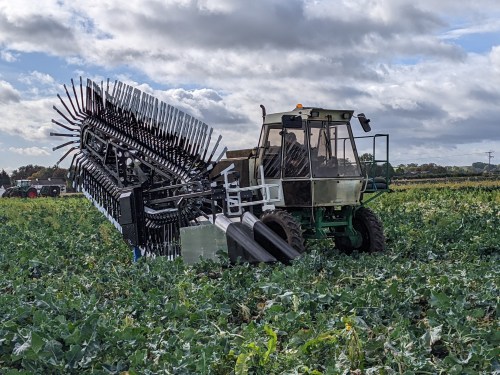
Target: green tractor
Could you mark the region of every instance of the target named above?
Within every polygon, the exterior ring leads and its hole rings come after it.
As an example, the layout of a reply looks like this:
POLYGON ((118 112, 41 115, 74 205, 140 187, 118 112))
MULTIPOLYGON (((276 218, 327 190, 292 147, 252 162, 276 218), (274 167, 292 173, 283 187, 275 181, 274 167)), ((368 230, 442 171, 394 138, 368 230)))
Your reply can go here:
POLYGON ((38 198, 38 192, 36 188, 32 185, 32 181, 28 180, 16 180, 16 185, 11 187, 7 188, 1 197, 11 197, 32 198, 38 198))
MULTIPOLYGON (((320 108, 304 107, 299 104, 293 111, 268 115, 262 105, 263 123, 259 143, 256 149, 227 151, 227 158, 219 162, 212 174, 214 175, 234 164, 232 172, 236 172, 240 192, 239 201, 263 201, 263 206, 250 203, 238 203, 252 207, 253 212, 270 228, 299 252, 305 251, 304 239, 334 239, 336 247, 347 252, 354 250, 373 252, 382 251, 386 245, 382 224, 376 215, 364 204, 389 190, 389 135, 379 134, 354 138, 350 122, 356 116, 365 132, 371 131, 369 120, 362 113, 355 116, 353 110, 329 110, 320 108), (356 145, 357 140, 370 149, 370 157, 364 162, 360 161, 356 145), (276 189, 268 189, 265 197, 257 190, 251 188, 258 186, 274 186, 276 189), (244 194, 247 187, 253 194, 244 194)), ((241 211, 237 206, 235 212, 241 211)))

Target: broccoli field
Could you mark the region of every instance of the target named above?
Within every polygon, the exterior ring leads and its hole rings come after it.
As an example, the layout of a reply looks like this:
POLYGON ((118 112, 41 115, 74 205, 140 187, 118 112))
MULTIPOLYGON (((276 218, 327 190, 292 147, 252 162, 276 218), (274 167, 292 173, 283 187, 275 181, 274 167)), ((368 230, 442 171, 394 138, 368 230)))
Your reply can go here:
POLYGON ((181 259, 143 258, 133 264, 131 252, 112 225, 86 200, 80 198, 0 199, 0 374, 410 374, 500 374, 500 332, 498 323, 500 231, 500 191, 497 186, 411 188, 386 194, 369 205, 381 218, 387 238, 387 251, 379 254, 339 254, 328 241, 310 243, 308 253, 291 265, 230 266, 222 255, 219 262, 204 261, 189 267, 181 259))

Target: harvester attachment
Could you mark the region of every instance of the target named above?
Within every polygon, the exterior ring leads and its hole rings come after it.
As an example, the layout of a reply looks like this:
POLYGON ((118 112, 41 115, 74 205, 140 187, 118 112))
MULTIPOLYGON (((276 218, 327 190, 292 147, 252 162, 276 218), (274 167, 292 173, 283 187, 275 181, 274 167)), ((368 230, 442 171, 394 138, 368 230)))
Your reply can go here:
POLYGON ((121 232, 129 243, 148 253, 174 257, 179 255, 179 231, 181 227, 189 226, 200 217, 206 217, 214 213, 210 172, 227 150, 219 147, 221 137, 212 138, 213 129, 203 122, 144 92, 118 81, 110 88, 109 81, 99 84, 88 79, 84 88, 81 77, 80 82, 76 87, 72 79, 70 90, 64 85, 66 97, 58 96, 61 106, 54 108, 61 118, 52 122, 64 129, 62 133, 52 133, 50 135, 71 138, 54 149, 71 146, 58 163, 73 153, 70 172, 74 187, 85 194, 108 218, 121 232))

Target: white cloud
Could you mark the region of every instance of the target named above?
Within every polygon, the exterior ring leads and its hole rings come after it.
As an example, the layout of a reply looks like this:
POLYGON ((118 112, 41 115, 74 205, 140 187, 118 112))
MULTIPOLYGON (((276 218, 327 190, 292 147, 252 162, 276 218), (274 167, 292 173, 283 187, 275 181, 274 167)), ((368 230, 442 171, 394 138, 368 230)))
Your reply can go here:
POLYGON ((51 95, 55 97, 61 87, 61 84, 55 81, 53 77, 49 74, 36 71, 30 71, 32 72, 20 74, 18 81, 26 85, 27 87, 23 93, 23 97, 31 99, 45 98, 51 95))
POLYGON ((10 52, 11 51, 5 50, 1 50, 0 53, 0 59, 10 63, 13 62, 17 61, 18 55, 18 54, 10 52))
POLYGON ((55 81, 53 77, 46 73, 42 73, 37 71, 33 71, 28 74, 22 74, 19 79, 19 81, 29 85, 54 85, 55 81))
POLYGON ((443 35, 443 39, 457 39, 464 36, 474 34, 496 33, 500 32, 500 20, 496 19, 492 19, 484 22, 480 24, 473 24, 469 26, 457 28, 452 30, 448 32, 443 35))
POLYGON ((3 113, 0 117, 0 131, 4 132, 11 135, 16 135, 28 140, 47 140, 50 132, 53 128, 51 121, 55 114, 52 108, 55 102, 53 98, 43 98, 45 99, 27 100, 18 100, 14 105, 11 103, 4 103, 0 102, 0 113, 3 113))
MULTIPOLYGON (((500 117, 498 88, 500 84, 500 47, 493 47, 488 54, 469 54, 455 41, 462 36, 500 30, 498 0, 464 1, 458 7, 455 0, 423 0, 416 2, 408 0, 254 0, 193 0, 145 1, 91 0, 83 2, 38 1, 19 0, 0 4, 0 46, 11 55, 36 51, 63 58, 70 69, 99 80, 107 73, 114 79, 119 72, 127 71, 125 80, 142 81, 145 75, 149 80, 149 85, 141 84, 140 88, 202 119, 223 133, 225 143, 233 147, 252 147, 257 143, 261 119, 259 104, 264 104, 270 113, 292 109, 298 102, 330 108, 350 108, 367 113, 372 119, 374 131, 391 133, 395 153, 415 147, 433 147, 444 150, 489 138, 500 139, 500 131, 491 121, 500 117)), ((50 107, 58 102, 54 74, 37 67, 37 71, 25 72, 19 79, 29 87, 22 92, 15 88, 15 79, 0 82, 0 130, 26 138, 46 141, 51 128, 50 119, 57 116, 50 107)))
POLYGON ((491 66, 493 66, 494 71, 497 75, 500 74, 500 46, 496 46, 492 48, 490 55, 489 54, 491 66))
POLYGON ((11 103, 15 103, 19 102, 21 97, 19 92, 8 82, 1 80, 0 81, 0 106, 5 105, 11 103))
POLYGON ((21 155, 35 156, 39 156, 50 155, 50 153, 47 147, 42 147, 44 148, 33 146, 35 147, 20 148, 10 147, 8 151, 21 155))

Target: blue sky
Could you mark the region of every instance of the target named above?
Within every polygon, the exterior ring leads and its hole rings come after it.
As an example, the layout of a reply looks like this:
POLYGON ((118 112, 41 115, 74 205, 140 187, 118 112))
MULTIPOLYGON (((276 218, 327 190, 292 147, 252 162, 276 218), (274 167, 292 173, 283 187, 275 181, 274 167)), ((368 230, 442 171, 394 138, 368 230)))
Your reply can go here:
POLYGON ((69 84, 71 78, 118 79, 134 85, 203 120, 215 128, 229 148, 255 147, 259 135, 261 102, 270 113, 292 109, 296 103, 327 108, 340 107, 366 113, 371 119, 374 132, 391 134, 391 163, 432 162, 443 165, 469 165, 475 161, 487 161, 487 151, 500 152, 500 6, 497 1, 482 0, 459 3, 453 1, 365 0, 256 0, 251 2, 240 0, 182 0, 130 2, 89 0, 85 2, 0 0, 0 168, 9 172, 25 164, 53 165, 65 152, 50 150, 60 142, 48 136, 55 129, 50 120, 58 117, 51 106, 58 103, 57 93, 63 94, 62 84, 69 84))

